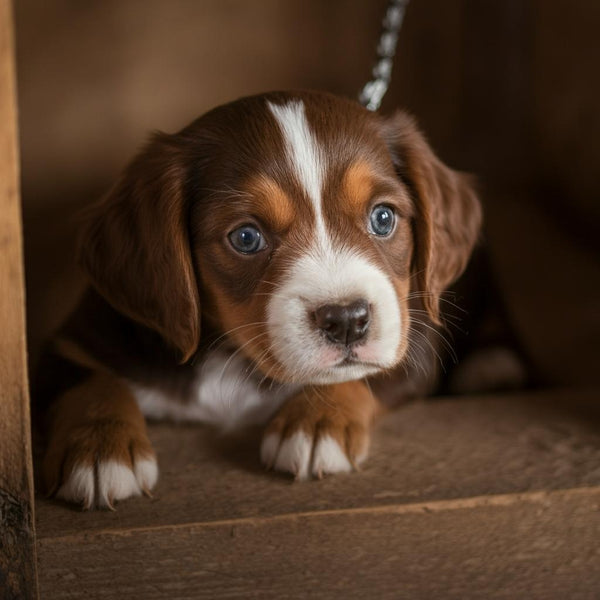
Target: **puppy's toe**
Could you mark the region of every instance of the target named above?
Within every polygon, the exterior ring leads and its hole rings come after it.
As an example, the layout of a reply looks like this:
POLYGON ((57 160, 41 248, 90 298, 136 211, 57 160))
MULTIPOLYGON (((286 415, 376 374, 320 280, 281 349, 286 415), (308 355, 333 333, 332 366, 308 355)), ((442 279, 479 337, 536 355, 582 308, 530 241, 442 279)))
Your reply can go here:
POLYGON ((148 458, 142 458, 134 462, 134 471, 137 482, 140 487, 141 491, 147 495, 150 495, 150 491, 154 488, 158 479, 158 467, 156 459, 152 456, 148 456, 148 458))
POLYGON ((261 458, 264 464, 268 467, 280 471, 292 473, 297 480, 304 480, 308 478, 310 471, 310 464, 312 448, 312 441, 311 437, 302 431, 298 431, 283 439, 279 433, 271 433, 265 436, 261 448, 261 458))
POLYGON ((349 458, 338 442, 331 435, 324 435, 317 440, 315 446, 312 464, 312 475, 319 478, 326 474, 348 472, 352 471, 352 465, 349 458))
POLYGON ((94 505, 95 489, 95 475, 93 466, 87 465, 77 464, 68 476, 66 480, 56 493, 56 498, 61 498, 69 502, 80 503, 86 509, 90 508, 94 505))

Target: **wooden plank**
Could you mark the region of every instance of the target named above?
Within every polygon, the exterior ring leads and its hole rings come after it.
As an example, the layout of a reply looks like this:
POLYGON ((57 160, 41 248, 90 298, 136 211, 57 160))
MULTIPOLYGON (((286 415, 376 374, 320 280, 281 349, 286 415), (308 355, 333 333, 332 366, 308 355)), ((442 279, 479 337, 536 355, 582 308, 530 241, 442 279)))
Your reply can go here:
POLYGON ((600 488, 437 502, 433 503, 285 516, 278 518, 252 518, 207 524, 77 535, 40 540, 39 554, 42 567, 40 586, 45 599, 87 598, 92 599, 215 598, 487 598, 595 598, 600 587, 600 555, 597 542, 600 531, 600 488))
POLYGON ((7 0, 0 0, 0 329, 0 404, 2 415, 0 422, 0 529, 2 533, 0 540, 0 597, 5 598, 36 598, 35 550, 33 520, 33 485, 32 481, 29 400, 26 366, 23 259, 18 174, 17 119, 11 3, 7 0))
POLYGON ((116 529, 204 522, 235 518, 266 517, 299 512, 372 507, 394 503, 424 502, 482 495, 600 485, 600 391, 560 392, 491 397, 439 399, 411 404, 383 419, 374 435, 371 455, 361 472, 304 483, 294 483, 289 477, 265 471, 259 461, 260 431, 252 431, 233 436, 224 436, 199 426, 152 425, 150 435, 158 454, 160 478, 152 500, 142 497, 120 503, 115 513, 100 511, 85 512, 62 503, 39 498, 36 509, 38 538, 116 529))
MULTIPOLYGON (((400 34, 391 85, 383 101, 381 114, 387 115, 399 108, 406 109, 415 116, 419 125, 435 149, 436 153, 455 168, 459 168, 463 143, 461 123, 464 90, 463 75, 464 64, 465 6, 468 0, 429 0, 425 2, 409 2, 400 34)), ((373 47, 377 38, 373 36, 373 47)), ((354 63, 347 62, 345 68, 354 63)))

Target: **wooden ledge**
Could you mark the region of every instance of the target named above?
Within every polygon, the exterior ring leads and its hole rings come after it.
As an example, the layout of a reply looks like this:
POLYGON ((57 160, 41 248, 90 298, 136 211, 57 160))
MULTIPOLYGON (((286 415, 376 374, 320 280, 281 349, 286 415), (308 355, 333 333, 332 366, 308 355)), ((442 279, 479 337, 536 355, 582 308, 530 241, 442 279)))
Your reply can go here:
POLYGON ((259 430, 226 437, 199 426, 151 425, 151 435, 159 456, 162 475, 153 499, 139 498, 119 504, 116 512, 85 512, 39 498, 36 506, 41 596, 61 598, 88 597, 158 598, 168 593, 170 598, 391 597, 593 597, 592 591, 600 588, 598 541, 600 537, 600 393, 593 391, 558 391, 510 396, 435 399, 411 404, 384 419, 377 427, 370 460, 362 472, 301 484, 263 470, 258 461, 259 430))

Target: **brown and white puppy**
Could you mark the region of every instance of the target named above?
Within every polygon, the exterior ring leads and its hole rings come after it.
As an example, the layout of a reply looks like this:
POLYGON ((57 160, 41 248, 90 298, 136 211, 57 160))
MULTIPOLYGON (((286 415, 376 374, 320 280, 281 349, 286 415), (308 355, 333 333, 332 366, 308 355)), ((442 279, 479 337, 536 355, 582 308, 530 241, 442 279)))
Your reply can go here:
POLYGON ((365 380, 385 372, 391 393, 401 394, 415 333, 439 321, 439 294, 462 272, 477 238, 481 209, 466 177, 445 167, 433 153, 409 117, 400 112, 387 120, 348 100, 319 92, 271 93, 245 98, 211 111, 175 135, 158 134, 132 162, 109 194, 88 212, 81 242, 80 260, 92 284, 75 313, 60 331, 46 360, 41 397, 49 408, 49 440, 43 471, 49 490, 67 500, 101 507, 153 488, 159 474, 143 416, 208 422, 228 427, 267 422, 260 454, 264 464, 302 479, 350 470, 367 457, 370 424, 379 407, 365 380))

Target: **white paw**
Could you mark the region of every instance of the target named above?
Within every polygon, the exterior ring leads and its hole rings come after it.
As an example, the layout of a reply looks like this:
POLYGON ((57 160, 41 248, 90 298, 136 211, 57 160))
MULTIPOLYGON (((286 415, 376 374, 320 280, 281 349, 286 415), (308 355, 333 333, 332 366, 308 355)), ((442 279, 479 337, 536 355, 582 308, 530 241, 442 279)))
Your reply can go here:
POLYGON ((95 467, 78 464, 72 470, 66 481, 59 489, 56 496, 70 502, 82 503, 84 508, 88 509, 94 507, 113 509, 114 501, 140 495, 143 492, 148 494, 156 483, 158 476, 158 467, 154 457, 137 460, 132 470, 129 466, 114 460, 100 461, 95 467))
MULTIPOLYGON (((264 437, 261 447, 261 460, 268 467, 280 471, 292 473, 297 480, 305 480, 312 476, 320 478, 324 475, 352 471, 354 466, 338 442, 330 435, 324 435, 317 438, 309 435, 302 431, 297 431, 289 437, 282 439, 279 433, 269 433, 264 437)), ((366 448, 363 454, 356 457, 354 462, 356 466, 366 459, 366 448)))

